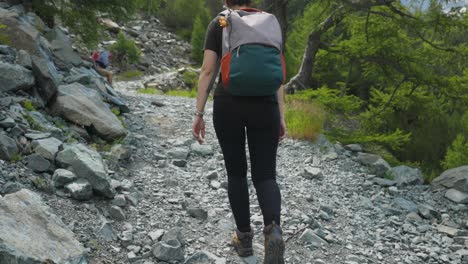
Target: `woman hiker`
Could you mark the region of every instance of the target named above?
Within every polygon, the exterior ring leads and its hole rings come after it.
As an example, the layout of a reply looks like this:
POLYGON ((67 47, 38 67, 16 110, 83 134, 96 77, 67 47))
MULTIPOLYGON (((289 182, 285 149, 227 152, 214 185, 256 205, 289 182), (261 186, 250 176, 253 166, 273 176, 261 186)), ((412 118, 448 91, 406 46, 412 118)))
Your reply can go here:
MULTIPOLYGON (((283 87, 274 87, 274 94, 265 96, 239 96, 233 95, 224 89, 221 80, 214 91, 214 99, 213 122, 217 137, 224 156, 228 179, 228 195, 237 228, 232 237, 232 243, 240 257, 247 257, 253 255, 252 241, 254 232, 250 224, 249 192, 247 181, 247 163, 245 143, 247 137, 250 156, 252 181, 256 190, 258 200, 263 216, 265 226, 263 231, 265 238, 265 264, 284 264, 284 254, 285 246, 280 225, 281 201, 281 195, 276 179, 276 161, 278 144, 285 137, 286 129, 284 114, 283 87)), ((194 136, 199 143, 203 142, 205 135, 204 111, 206 102, 209 95, 209 85, 217 68, 217 60, 222 57, 222 45, 223 25, 226 21, 217 17, 208 25, 204 49, 204 57, 199 80, 197 100, 192 130, 194 136)), ((251 0, 226 0, 225 5, 232 10, 250 10, 251 0)))

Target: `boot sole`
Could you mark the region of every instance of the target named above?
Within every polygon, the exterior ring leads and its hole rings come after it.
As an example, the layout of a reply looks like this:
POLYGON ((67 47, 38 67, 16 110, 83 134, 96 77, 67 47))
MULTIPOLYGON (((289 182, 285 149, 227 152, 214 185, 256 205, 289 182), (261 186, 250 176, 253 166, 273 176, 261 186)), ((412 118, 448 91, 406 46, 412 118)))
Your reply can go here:
POLYGON ((265 257, 264 264, 285 264, 284 260, 285 244, 283 239, 281 238, 275 237, 277 238, 271 238, 267 246, 268 246, 268 250, 269 254, 265 257))

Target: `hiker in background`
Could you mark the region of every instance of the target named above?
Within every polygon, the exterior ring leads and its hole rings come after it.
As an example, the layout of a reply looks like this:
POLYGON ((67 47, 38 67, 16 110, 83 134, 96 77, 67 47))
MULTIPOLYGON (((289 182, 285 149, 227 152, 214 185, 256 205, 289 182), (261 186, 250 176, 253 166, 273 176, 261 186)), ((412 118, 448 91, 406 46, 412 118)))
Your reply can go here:
POLYGON ((213 76, 217 74, 218 60, 222 58, 219 81, 214 93, 213 121, 217 137, 223 153, 228 177, 228 196, 235 220, 237 229, 232 236, 232 244, 241 258, 253 255, 252 241, 254 233, 250 223, 249 193, 247 179, 247 164, 245 142, 247 137, 250 156, 252 179, 264 220, 265 252, 264 264, 283 264, 285 246, 280 226, 281 200, 280 190, 276 181, 276 161, 278 144, 285 136, 286 131, 282 83, 285 79, 285 68, 282 53, 282 42, 281 29, 277 20, 273 15, 250 8, 251 0, 226 0, 225 5, 229 8, 212 21, 208 27, 205 41, 203 65, 201 69, 195 114, 192 126, 193 135, 201 144, 205 136, 204 110, 213 76), (249 22, 242 22, 243 18, 249 22))
POLYGON ((113 74, 112 71, 107 70, 108 66, 109 67, 112 56, 112 54, 108 51, 103 51, 99 52, 95 51, 92 57, 94 64, 95 70, 102 76, 106 77, 109 83, 112 85, 113 74))

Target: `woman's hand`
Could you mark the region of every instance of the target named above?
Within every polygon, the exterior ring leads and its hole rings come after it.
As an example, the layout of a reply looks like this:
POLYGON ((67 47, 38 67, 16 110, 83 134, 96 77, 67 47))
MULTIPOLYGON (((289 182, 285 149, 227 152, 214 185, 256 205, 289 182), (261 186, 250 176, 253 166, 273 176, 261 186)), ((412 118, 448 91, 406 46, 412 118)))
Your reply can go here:
POLYGON ((195 116, 192 126, 192 133, 195 139, 201 144, 203 143, 205 136, 205 123, 203 117, 204 116, 195 116))
POLYGON ((280 135, 279 142, 282 142, 286 136, 286 132, 287 128, 286 127, 286 123, 284 118, 281 118, 280 125, 280 135))

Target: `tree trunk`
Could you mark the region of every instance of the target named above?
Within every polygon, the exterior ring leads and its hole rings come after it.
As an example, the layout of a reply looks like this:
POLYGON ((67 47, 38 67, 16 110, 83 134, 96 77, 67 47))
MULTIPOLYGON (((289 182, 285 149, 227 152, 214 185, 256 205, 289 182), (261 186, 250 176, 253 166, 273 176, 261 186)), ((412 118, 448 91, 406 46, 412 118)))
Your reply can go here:
POLYGON ((344 7, 338 7, 335 11, 320 24, 315 30, 310 33, 307 44, 302 63, 299 71, 297 75, 292 78, 286 85, 286 90, 290 93, 294 93, 295 90, 302 90, 307 89, 310 85, 310 83, 313 72, 316 59, 316 55, 320 48, 322 35, 335 25, 339 23, 343 19, 344 15, 342 11, 344 7))
POLYGON ((275 15, 277 18, 280 24, 282 32, 283 38, 283 43, 286 43, 288 26, 287 15, 288 0, 263 0, 261 7, 264 11, 269 12, 275 15))

